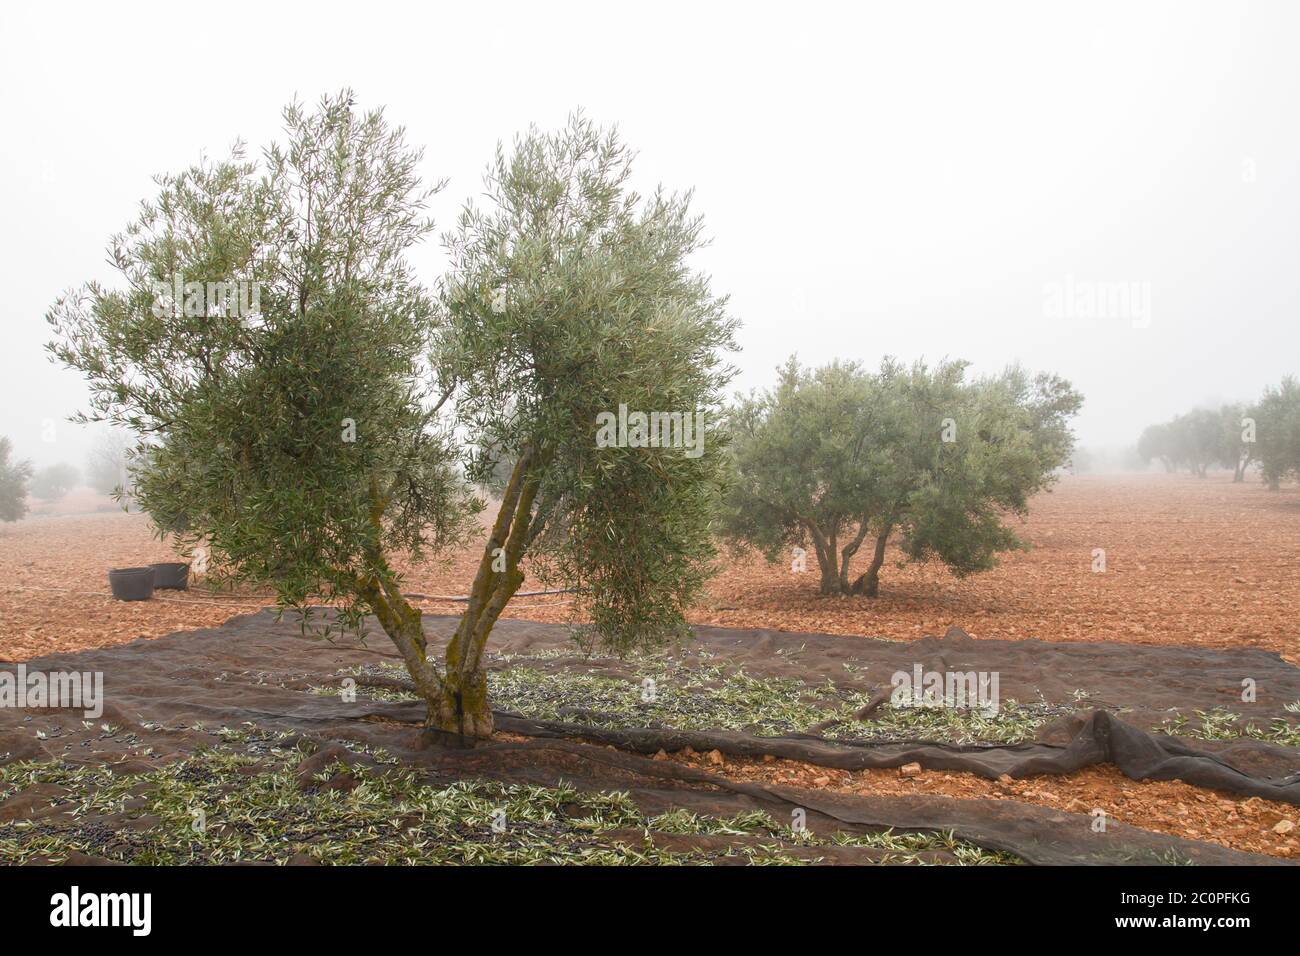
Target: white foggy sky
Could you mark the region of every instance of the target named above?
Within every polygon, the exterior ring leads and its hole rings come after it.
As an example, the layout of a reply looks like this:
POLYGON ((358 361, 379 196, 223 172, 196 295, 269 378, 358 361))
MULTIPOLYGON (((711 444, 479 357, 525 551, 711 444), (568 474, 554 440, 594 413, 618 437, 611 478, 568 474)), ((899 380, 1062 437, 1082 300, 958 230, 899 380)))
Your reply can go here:
MULTIPOLYGON (((534 122, 551 129, 579 105, 600 123, 616 123, 639 154, 637 186, 692 187, 714 244, 700 259, 743 322, 737 389, 766 385, 790 351, 813 364, 834 358, 969 358, 982 373, 1015 361, 1068 376, 1087 398, 1076 429, 1083 445, 1131 444, 1143 426, 1209 400, 1250 399, 1287 373, 1300 373, 1300 3, 889 3, 885 4, 539 3, 525 4, 388 4, 46 5, 7 8, 1 73, 7 115, 1 157, 0 433, 13 437, 20 456, 83 465, 89 437, 63 417, 85 406, 81 378, 47 362, 45 312, 59 291, 94 278, 114 282, 103 249, 154 191, 150 176, 223 154, 241 135, 256 151, 278 133, 282 105, 350 85, 362 107, 380 105, 426 150, 425 177, 451 179, 432 207, 441 232, 479 182, 494 145, 534 122), (1044 287, 1079 282, 1149 282, 1151 323, 1046 316, 1044 287), (41 440, 45 421, 57 421, 53 443, 41 440)), ((442 268, 436 240, 414 254, 431 282, 442 268)))

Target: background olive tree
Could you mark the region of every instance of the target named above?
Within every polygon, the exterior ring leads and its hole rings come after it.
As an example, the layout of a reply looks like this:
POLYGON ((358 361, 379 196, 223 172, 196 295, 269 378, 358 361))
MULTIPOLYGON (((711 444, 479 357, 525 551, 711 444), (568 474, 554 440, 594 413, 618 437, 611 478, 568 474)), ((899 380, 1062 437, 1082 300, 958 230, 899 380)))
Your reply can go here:
POLYGON ((876 596, 889 541, 897 539, 906 557, 914 562, 937 557, 959 576, 994 567, 998 552, 1025 546, 1002 520, 1009 514, 1026 514, 1030 496, 1052 484, 1054 471, 1068 461, 1073 443, 1068 424, 1082 400, 1063 379, 1049 375, 1030 376, 1015 366, 998 376, 965 381, 965 362, 904 366, 888 358, 875 373, 856 363, 836 362, 813 371, 791 359, 780 371, 776 388, 741 398, 729 413, 734 477, 724 528, 735 541, 758 547, 773 561, 795 546, 812 548, 821 571, 821 592, 876 596), (850 569, 856 554, 869 541, 870 555, 866 569, 855 577, 850 569))
POLYGON ((1229 403, 1220 407, 1217 412, 1219 433, 1218 444, 1218 464, 1233 471, 1233 480, 1235 484, 1244 482, 1247 471, 1255 459, 1256 442, 1249 436, 1252 432, 1247 429, 1248 410, 1245 405, 1238 403, 1229 403))
POLYGON ((1174 433, 1170 423, 1158 423, 1146 427, 1139 438, 1137 445, 1138 456, 1144 464, 1149 465, 1154 460, 1160 461, 1166 473, 1173 473, 1181 466, 1182 460, 1181 452, 1176 443, 1174 433))
POLYGON ((28 491, 28 483, 32 474, 32 466, 29 461, 12 459, 13 449, 11 440, 6 436, 0 436, 0 521, 11 522, 17 521, 27 513, 26 499, 28 491))
POLYGON ((1254 456, 1258 462, 1261 476, 1271 489, 1278 489, 1282 481, 1291 478, 1300 478, 1300 385, 1295 378, 1288 376, 1279 385, 1267 387, 1262 397, 1250 410, 1250 414, 1255 420, 1256 439, 1254 456))
POLYGON ((52 502, 60 500, 78 485, 81 479, 79 470, 73 465, 61 462, 37 469, 31 476, 28 486, 30 494, 41 501, 52 502))
POLYGON ((133 445, 128 433, 120 427, 110 427, 102 430, 97 436, 86 460, 85 475, 87 484, 97 492, 107 495, 117 495, 124 499, 129 498, 131 485, 129 455, 133 445))
POLYGON ((1300 469, 1300 390, 1293 379, 1287 378, 1277 387, 1269 387, 1260 401, 1250 406, 1240 403, 1227 403, 1215 409, 1201 408, 1179 415, 1166 422, 1148 426, 1139 438, 1138 451, 1145 463, 1158 458, 1169 472, 1185 467, 1192 475, 1204 478, 1213 464, 1232 470, 1234 483, 1241 483, 1252 466, 1257 467, 1270 486, 1276 488, 1283 477, 1300 469))

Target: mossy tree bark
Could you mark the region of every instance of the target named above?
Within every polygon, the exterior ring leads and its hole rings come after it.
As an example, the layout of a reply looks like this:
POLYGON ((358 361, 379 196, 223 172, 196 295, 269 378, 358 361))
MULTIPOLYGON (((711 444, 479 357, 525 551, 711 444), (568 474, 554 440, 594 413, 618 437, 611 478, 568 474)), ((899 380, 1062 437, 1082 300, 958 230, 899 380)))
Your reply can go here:
MULTIPOLYGON (((520 564, 527 547, 542 528, 533 512, 540 483, 541 457, 530 443, 516 461, 478 567, 466 609, 445 650, 442 672, 429 660, 419 612, 399 592, 383 558, 375 558, 379 571, 361 589, 380 623, 401 654, 418 692, 428 705, 426 726, 463 738, 477 739, 490 738, 494 727, 482 657, 487 639, 505 607, 525 580, 520 564)), ((380 500, 377 514, 383 515, 380 500)))

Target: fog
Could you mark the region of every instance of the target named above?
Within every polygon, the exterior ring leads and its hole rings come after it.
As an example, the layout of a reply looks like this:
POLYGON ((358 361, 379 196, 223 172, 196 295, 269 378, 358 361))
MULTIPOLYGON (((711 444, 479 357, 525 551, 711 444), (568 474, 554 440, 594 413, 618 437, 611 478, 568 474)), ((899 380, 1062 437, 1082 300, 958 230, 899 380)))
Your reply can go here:
MULTIPOLYGON (((981 373, 1014 361, 1067 376, 1087 397, 1075 430, 1084 446, 1130 445, 1144 426, 1207 402, 1254 399, 1265 385, 1300 370, 1300 56, 1300 5, 1283 3, 675 4, 370 4, 223 4, 213 7, 42 4, 6 11, 6 54, 0 66, 8 114, 0 165, 4 294, 0 298, 0 432, 37 463, 84 463, 90 436, 64 418, 87 405, 80 377, 47 361, 45 312, 60 291, 92 279, 116 283, 103 249, 154 192, 151 176, 225 153, 238 136, 256 150, 278 135, 283 104, 352 86, 362 107, 381 105, 425 151, 426 178, 450 180, 431 206, 441 230, 479 186, 494 146, 532 123, 555 128, 578 106, 601 123, 616 123, 639 154, 638 187, 691 188, 714 242, 699 259, 742 322, 735 388, 763 387, 791 351, 812 364, 835 358, 968 358, 981 373)), ((414 254, 431 283, 444 261, 436 240, 414 254)))

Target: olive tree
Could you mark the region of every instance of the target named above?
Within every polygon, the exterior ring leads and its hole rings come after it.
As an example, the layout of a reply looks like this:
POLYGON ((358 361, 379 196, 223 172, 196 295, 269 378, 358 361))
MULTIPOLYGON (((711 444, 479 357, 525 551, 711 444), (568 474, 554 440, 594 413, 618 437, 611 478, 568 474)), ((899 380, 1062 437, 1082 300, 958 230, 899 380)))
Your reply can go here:
POLYGON ((1246 471, 1258 456, 1247 425, 1248 411, 1240 404, 1225 404, 1217 409, 1203 408, 1179 415, 1167 422, 1148 426, 1143 432, 1138 443, 1138 452, 1146 464, 1156 458, 1160 459, 1169 473, 1185 466, 1191 474, 1206 478, 1210 465, 1217 465, 1234 470, 1234 482, 1243 482, 1246 471))
POLYGON ((80 471, 74 466, 67 463, 58 463, 41 468, 34 472, 29 483, 29 491, 35 498, 49 502, 61 500, 70 491, 77 486, 80 479, 80 471))
POLYGON ((1253 428, 1248 427, 1248 415, 1246 407, 1239 403, 1231 403, 1221 406, 1217 413, 1219 418, 1219 463, 1222 467, 1233 469, 1233 483, 1244 483, 1246 472, 1255 460, 1255 442, 1253 438, 1253 428))
POLYGON ((285 111, 287 141, 249 162, 242 153, 160 180, 161 194, 110 248, 125 285, 113 291, 94 284, 60 298, 51 311, 54 357, 86 373, 92 387, 92 413, 141 436, 132 455, 136 497, 158 527, 187 547, 206 541, 217 577, 274 585, 282 605, 305 610, 319 597, 338 607, 337 625, 352 628, 372 613, 399 651, 434 729, 476 738, 493 730, 481 657, 489 631, 523 580, 525 558, 534 555, 576 590, 596 631, 618 642, 661 636, 681 627, 683 607, 702 582, 720 456, 712 441, 698 458, 674 448, 598 447, 598 413, 625 401, 656 409, 708 409, 726 377, 713 350, 730 344, 731 326, 709 286, 684 263, 701 238, 684 198, 657 194, 643 203, 625 189, 629 157, 616 140, 579 121, 554 138, 532 133, 493 165, 490 209, 467 209, 448 245, 456 275, 437 296, 415 279, 405 253, 431 231, 415 151, 378 111, 359 114, 345 93, 308 112, 295 104, 285 111), (468 488, 507 462, 510 470, 463 618, 439 662, 429 647, 419 610, 404 593, 400 565, 467 537, 482 506, 468 488))
POLYGON ((1230 455, 1225 446, 1220 413, 1211 409, 1200 408, 1176 417, 1171 424, 1175 437, 1175 443, 1182 461, 1195 476, 1202 478, 1207 477, 1209 466, 1225 461, 1230 455))
POLYGON ((1258 462, 1262 479, 1274 490, 1280 488, 1281 481, 1293 477, 1300 477, 1300 385, 1295 378, 1288 376, 1277 386, 1268 386, 1261 398, 1247 413, 1254 421, 1256 438, 1254 456, 1258 462))
POLYGON ((27 512, 26 496, 28 483, 32 475, 32 466, 29 461, 12 459, 13 446, 11 440, 6 436, 0 436, 0 521, 13 522, 22 518, 27 512))
POLYGON ((497 515, 481 556, 465 612, 447 649, 445 671, 460 707, 457 717, 479 734, 490 728, 482 663, 484 642, 505 606, 524 581, 524 559, 544 578, 571 588, 589 623, 582 633, 618 650, 682 634, 685 609, 703 586, 712 556, 711 523, 720 499, 724 457, 717 413, 730 372, 721 355, 733 347, 735 322, 688 259, 702 245, 702 221, 691 213, 689 196, 657 191, 643 198, 628 188, 632 156, 616 135, 579 116, 553 135, 533 130, 498 152, 485 177, 485 204, 467 206, 446 241, 451 265, 442 296, 446 320, 439 328, 434 364, 445 387, 455 393, 457 420, 474 441, 466 476, 500 491, 497 515))
POLYGON ((1181 463, 1180 453, 1175 444, 1174 434, 1169 423, 1159 423, 1151 425, 1144 429, 1137 444, 1137 453, 1144 465, 1149 466, 1152 461, 1159 459, 1167 473, 1176 472, 1181 463))
POLYGON ((1066 381, 1051 375, 1031 376, 1015 366, 997 376, 966 381, 966 362, 946 361, 931 368, 920 362, 908 367, 888 359, 873 373, 856 363, 838 362, 813 370, 792 359, 780 369, 776 388, 740 398, 729 414, 734 472, 724 528, 733 540, 758 547, 772 561, 790 547, 812 545, 821 571, 821 593, 879 595, 879 576, 889 543, 896 538, 908 560, 940 559, 958 577, 993 567, 999 552, 1026 547, 1002 520, 1009 514, 1025 515, 1031 495, 1051 485, 1056 470, 1067 462, 1074 442, 1067 424, 1082 402, 1066 381), (867 541, 872 545, 867 568, 854 578, 850 566, 867 541))
POLYGON ((129 498, 130 480, 129 453, 132 447, 132 443, 125 429, 115 427, 105 429, 96 437, 95 442, 87 456, 85 472, 88 485, 100 494, 111 495, 124 499, 129 498))

